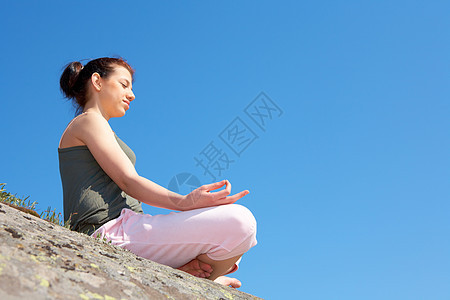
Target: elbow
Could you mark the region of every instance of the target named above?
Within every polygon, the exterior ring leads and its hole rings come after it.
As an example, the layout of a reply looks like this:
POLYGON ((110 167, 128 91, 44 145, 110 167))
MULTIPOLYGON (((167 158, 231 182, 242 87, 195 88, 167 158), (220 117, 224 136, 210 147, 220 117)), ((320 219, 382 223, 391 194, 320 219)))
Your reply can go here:
POLYGON ((135 188, 139 181, 140 176, 136 173, 132 174, 125 174, 118 180, 117 184, 121 189, 123 191, 127 194, 133 197, 134 192, 135 188))

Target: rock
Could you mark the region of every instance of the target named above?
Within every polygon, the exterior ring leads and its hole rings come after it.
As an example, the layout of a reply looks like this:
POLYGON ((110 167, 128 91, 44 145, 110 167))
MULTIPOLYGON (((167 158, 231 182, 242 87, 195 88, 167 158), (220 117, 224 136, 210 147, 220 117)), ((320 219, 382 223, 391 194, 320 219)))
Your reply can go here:
POLYGON ((239 299, 260 299, 256 297, 231 288, 220 285, 209 280, 198 278, 184 272, 139 257, 128 251, 105 242, 67 229, 10 207, 0 203, 0 299, 103 299, 107 300, 120 299, 220 299, 224 300, 239 299))

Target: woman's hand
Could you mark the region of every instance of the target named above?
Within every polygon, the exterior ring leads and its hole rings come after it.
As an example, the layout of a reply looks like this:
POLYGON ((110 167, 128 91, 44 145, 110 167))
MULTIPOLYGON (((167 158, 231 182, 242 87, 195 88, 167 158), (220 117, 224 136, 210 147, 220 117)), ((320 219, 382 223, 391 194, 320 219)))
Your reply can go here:
POLYGON ((231 184, 228 180, 224 180, 219 182, 203 185, 193 191, 187 195, 183 196, 183 199, 177 204, 184 210, 189 210, 199 208, 215 206, 227 204, 231 204, 235 202, 249 193, 248 189, 241 192, 231 196, 229 196, 231 193, 231 184), (224 186, 225 184, 226 188, 220 191, 216 192, 210 192, 224 186))

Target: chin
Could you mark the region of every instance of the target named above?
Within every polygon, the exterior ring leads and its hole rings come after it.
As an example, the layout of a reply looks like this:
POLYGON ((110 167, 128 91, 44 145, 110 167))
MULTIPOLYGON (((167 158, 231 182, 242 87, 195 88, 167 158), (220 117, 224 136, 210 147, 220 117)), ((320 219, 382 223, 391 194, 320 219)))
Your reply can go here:
POLYGON ((125 109, 124 111, 118 112, 114 115, 112 117, 114 118, 123 117, 126 113, 125 109))

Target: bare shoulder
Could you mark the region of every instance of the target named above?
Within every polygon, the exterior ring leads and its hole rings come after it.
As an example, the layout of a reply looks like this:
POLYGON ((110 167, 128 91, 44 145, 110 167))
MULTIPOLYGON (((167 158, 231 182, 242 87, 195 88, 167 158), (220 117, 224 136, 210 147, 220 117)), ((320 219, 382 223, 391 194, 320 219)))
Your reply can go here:
POLYGON ((98 113, 93 112, 83 113, 83 115, 74 125, 74 130, 76 133, 77 137, 81 140, 87 145, 94 140, 100 139, 103 137, 112 137, 114 134, 108 122, 103 116, 98 113))
POLYGON ((81 114, 83 115, 78 116, 76 120, 74 121, 73 128, 77 131, 107 130, 112 132, 108 122, 106 120, 101 114, 93 112, 90 112, 86 113, 81 114))
POLYGON ((109 124, 101 115, 97 113, 90 112, 88 113, 84 113, 74 118, 68 126, 61 139, 60 148, 65 148, 69 147, 87 145, 89 141, 93 140, 96 136, 109 135, 113 135, 113 132, 109 124))

